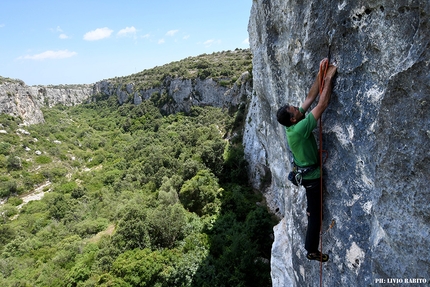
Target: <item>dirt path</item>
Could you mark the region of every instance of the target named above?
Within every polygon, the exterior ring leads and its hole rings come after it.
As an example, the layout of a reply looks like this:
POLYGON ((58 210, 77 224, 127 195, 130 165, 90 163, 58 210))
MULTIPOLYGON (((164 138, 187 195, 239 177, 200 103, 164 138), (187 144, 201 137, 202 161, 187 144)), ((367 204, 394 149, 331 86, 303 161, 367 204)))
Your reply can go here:
MULTIPOLYGON (((51 184, 51 182, 47 181, 45 183, 37 187, 37 188, 30 192, 26 194, 18 196, 23 200, 23 203, 17 206, 18 209, 20 209, 26 204, 31 201, 35 200, 39 200, 43 197, 46 192, 49 192, 49 189, 48 191, 44 191, 45 188, 51 184)), ((2 205, 6 203, 7 202, 7 198, 0 200, 0 205, 2 205)))
POLYGON ((26 204, 31 201, 38 200, 40 200, 44 196, 46 192, 49 192, 49 189, 48 191, 44 191, 45 188, 51 184, 52 183, 48 181, 46 182, 31 192, 25 195, 19 197, 23 200, 23 203, 17 206, 18 209, 20 209, 26 204))
POLYGON ((115 226, 114 224, 110 224, 107 228, 107 229, 96 234, 96 235, 89 239, 89 243, 90 242, 94 243, 99 241, 103 235, 111 235, 113 234, 115 230, 115 226))

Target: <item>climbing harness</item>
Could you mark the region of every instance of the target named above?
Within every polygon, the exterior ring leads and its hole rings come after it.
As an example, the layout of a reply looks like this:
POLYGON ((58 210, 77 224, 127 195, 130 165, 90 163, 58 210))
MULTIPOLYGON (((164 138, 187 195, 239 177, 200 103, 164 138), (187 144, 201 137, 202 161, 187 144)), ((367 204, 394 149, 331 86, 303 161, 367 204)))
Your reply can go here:
POLYGON ((319 164, 303 167, 301 167, 295 164, 294 160, 291 161, 292 167, 292 171, 289 173, 288 178, 292 183, 296 186, 302 185, 302 180, 305 175, 316 169, 319 165, 319 164))

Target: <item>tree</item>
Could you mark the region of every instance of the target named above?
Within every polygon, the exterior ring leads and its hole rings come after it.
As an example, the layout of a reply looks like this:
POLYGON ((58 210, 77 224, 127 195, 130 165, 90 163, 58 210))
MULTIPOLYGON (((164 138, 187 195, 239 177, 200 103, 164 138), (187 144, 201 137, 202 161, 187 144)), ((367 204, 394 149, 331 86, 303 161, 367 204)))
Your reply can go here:
POLYGON ((15 238, 16 234, 15 230, 9 225, 7 224, 1 224, 0 227, 0 248, 2 248, 2 247, 13 239, 15 238))
POLYGON ((177 242, 183 239, 186 222, 185 209, 179 204, 173 204, 175 205, 162 206, 162 205, 151 211, 148 217, 149 224, 148 225, 149 229, 148 231, 152 246, 159 248, 170 248, 174 247, 177 242))
POLYGON ((66 214, 70 209, 66 196, 62 194, 52 193, 46 195, 49 208, 48 210, 49 212, 49 216, 57 220, 61 220, 66 214))
POLYGON ((189 211, 194 212, 201 216, 205 214, 214 214, 218 212, 221 204, 220 197, 222 190, 219 186, 216 177, 208 170, 205 169, 198 172, 196 176, 185 182, 180 191, 179 196, 181 202, 189 211))
POLYGON ((127 206, 126 211, 124 215, 118 223, 117 230, 114 235, 113 240, 114 244, 117 244, 120 249, 127 250, 138 248, 142 249, 151 247, 149 235, 148 231, 149 231, 147 218, 148 212, 146 208, 133 204, 131 205, 127 206))
POLYGON ((158 199, 160 203, 165 205, 169 205, 177 203, 179 199, 178 196, 178 192, 183 182, 182 177, 178 176, 179 175, 175 175, 170 178, 166 177, 163 177, 162 184, 160 187, 158 194, 158 199))
POLYGON ((221 139, 220 138, 206 141, 202 144, 202 149, 201 158, 204 164, 217 176, 221 175, 223 168, 223 158, 224 150, 226 143, 221 139))

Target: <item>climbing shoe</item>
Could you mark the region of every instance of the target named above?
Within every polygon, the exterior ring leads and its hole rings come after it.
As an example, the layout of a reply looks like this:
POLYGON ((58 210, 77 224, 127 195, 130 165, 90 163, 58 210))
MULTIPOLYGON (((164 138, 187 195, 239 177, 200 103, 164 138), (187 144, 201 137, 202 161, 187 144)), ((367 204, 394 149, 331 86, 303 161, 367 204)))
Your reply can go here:
POLYGON ((321 261, 322 258, 322 260, 322 262, 327 262, 329 260, 329 256, 326 254, 322 254, 322 256, 321 258, 321 253, 319 252, 315 252, 317 253, 308 253, 307 255, 307 259, 312 260, 321 261))

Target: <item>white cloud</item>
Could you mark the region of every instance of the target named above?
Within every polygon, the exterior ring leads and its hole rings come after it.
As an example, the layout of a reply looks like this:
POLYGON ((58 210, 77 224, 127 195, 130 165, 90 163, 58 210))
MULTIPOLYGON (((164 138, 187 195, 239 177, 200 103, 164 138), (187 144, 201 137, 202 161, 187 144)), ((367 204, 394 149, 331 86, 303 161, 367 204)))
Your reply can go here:
POLYGON ((143 34, 142 38, 150 38, 150 34, 149 33, 144 35, 143 34))
POLYGON ((54 33, 59 33, 59 38, 62 39, 67 39, 70 37, 66 35, 63 30, 60 26, 55 27, 57 28, 51 28, 50 31, 54 33))
POLYGON ((133 26, 131 27, 127 27, 121 30, 117 33, 117 36, 126 36, 135 35, 137 31, 135 27, 133 26))
POLYGON ((241 43, 248 45, 249 45, 249 38, 247 38, 241 43))
POLYGON ((166 35, 169 36, 173 36, 180 30, 171 30, 167 32, 166 35))
POLYGON ((84 40, 90 41, 94 41, 99 40, 110 37, 110 36, 112 33, 114 31, 106 27, 103 28, 99 28, 95 30, 88 32, 84 35, 84 40))
POLYGON ((0 24, 0 28, 6 27, 5 26, 5 24, 0 24))
POLYGON ((190 35, 187 35, 183 37, 184 40, 188 40, 186 39, 190 38, 190 35))
POLYGON ((158 42, 158 44, 162 44, 166 42, 165 41, 164 39, 159 39, 158 42))
POLYGON ((211 39, 206 41, 202 44, 206 47, 209 47, 215 44, 220 44, 221 42, 221 40, 217 40, 211 39))
POLYGON ((20 56, 18 59, 26 59, 35 60, 54 59, 58 59, 69 58, 74 56, 78 53, 69 51, 67 49, 65 50, 53 51, 49 50, 39 54, 31 55, 20 56))

